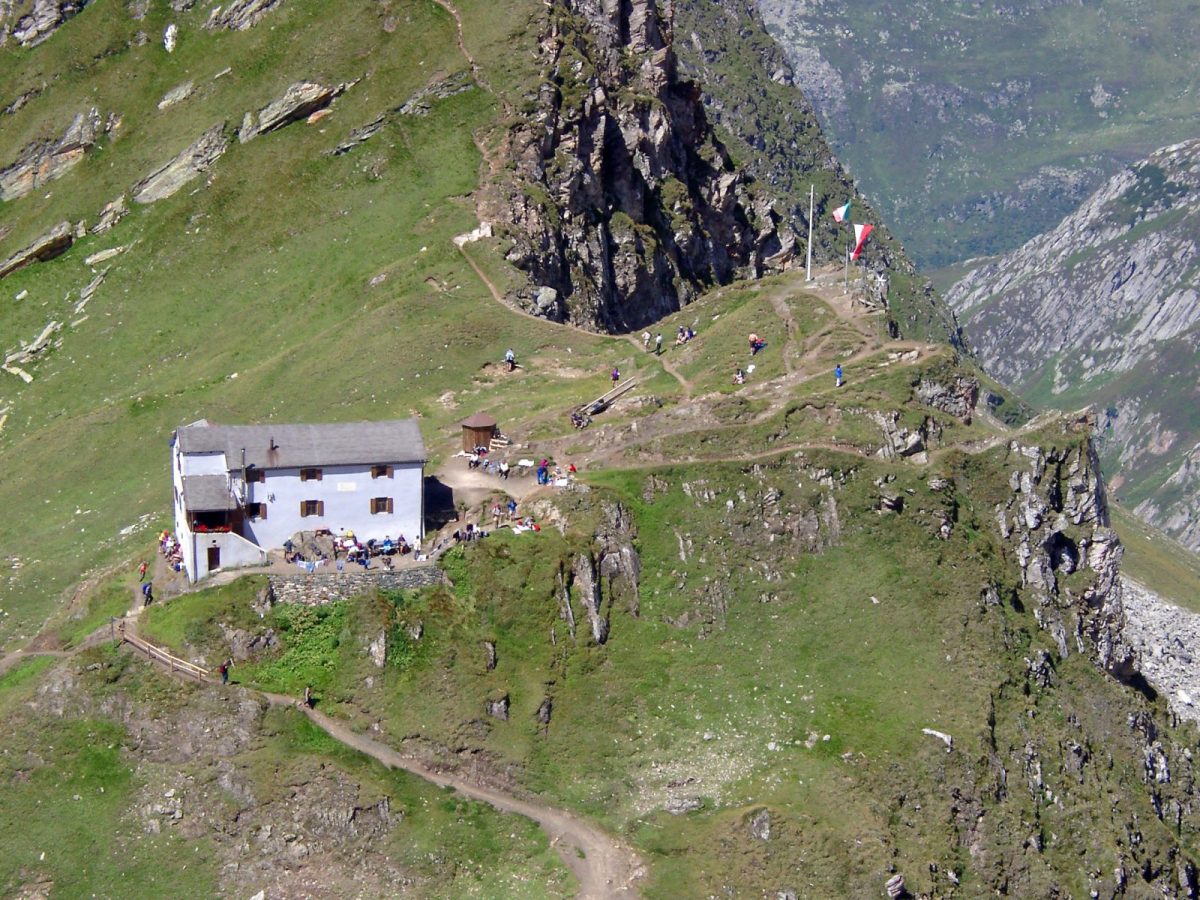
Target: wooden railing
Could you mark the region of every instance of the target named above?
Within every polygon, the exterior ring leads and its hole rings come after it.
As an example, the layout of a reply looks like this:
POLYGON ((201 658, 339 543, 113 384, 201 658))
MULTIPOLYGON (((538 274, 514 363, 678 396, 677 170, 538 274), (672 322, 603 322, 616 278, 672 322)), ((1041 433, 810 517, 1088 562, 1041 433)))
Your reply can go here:
POLYGON ((178 673, 186 677, 193 678, 198 681, 205 681, 210 674, 208 670, 195 664, 177 657, 162 649, 146 641, 135 633, 125 628, 123 622, 117 626, 117 637, 145 654, 149 658, 165 666, 173 673, 178 673))

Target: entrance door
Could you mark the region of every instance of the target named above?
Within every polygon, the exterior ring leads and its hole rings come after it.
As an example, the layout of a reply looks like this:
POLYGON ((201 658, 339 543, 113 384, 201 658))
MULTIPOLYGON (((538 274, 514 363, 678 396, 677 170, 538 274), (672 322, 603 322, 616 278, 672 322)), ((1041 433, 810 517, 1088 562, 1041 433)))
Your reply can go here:
POLYGON ((215 546, 207 548, 207 569, 210 571, 214 570, 220 567, 220 548, 215 546))

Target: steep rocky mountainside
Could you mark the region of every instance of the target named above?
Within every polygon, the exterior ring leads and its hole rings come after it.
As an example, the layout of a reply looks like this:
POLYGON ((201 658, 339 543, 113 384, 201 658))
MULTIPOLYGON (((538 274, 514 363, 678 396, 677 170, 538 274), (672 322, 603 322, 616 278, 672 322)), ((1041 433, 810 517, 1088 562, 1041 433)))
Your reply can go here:
POLYGON ((765 28, 753 0, 681 0, 674 4, 678 51, 685 70, 702 88, 706 108, 736 157, 784 210, 786 222, 797 236, 797 264, 803 260, 808 227, 810 186, 815 189, 813 265, 840 266, 853 231, 833 221, 832 210, 852 200, 854 221, 871 222, 877 227, 864 249, 861 266, 869 273, 864 285, 868 301, 887 308, 893 332, 908 337, 962 343, 952 313, 934 297, 928 281, 919 275, 902 247, 832 153, 811 104, 798 85, 791 64, 765 28))
POLYGON ((1057 0, 1011 4, 904 2, 892 0, 756 0, 770 26, 788 52, 801 87, 814 104, 837 152, 890 222, 918 264, 927 270, 977 256, 1006 252, 1053 225, 1121 167, 1167 143, 1194 137, 1197 111, 1194 7, 1184 0, 1144 3, 1134 0, 1094 3, 1057 0))
POLYGON ((702 289, 777 269, 790 259, 795 239, 780 223, 768 197, 755 196, 707 121, 697 86, 678 75, 669 7, 664 14, 655 0, 606 5, 592 0, 556 0, 551 6, 541 51, 547 76, 531 105, 529 121, 518 126, 509 151, 517 166, 516 184, 495 210, 515 242, 507 258, 530 276, 537 290, 528 293, 531 310, 552 319, 622 333, 648 325, 693 299, 702 289))
MULTIPOLYGON (((506 256, 534 282, 517 301, 530 311, 554 320, 614 331, 638 329, 687 303, 706 287, 757 276, 804 259, 809 184, 818 186, 815 264, 839 264, 851 231, 835 225, 828 212, 852 197, 858 205, 857 219, 876 218, 828 149, 809 104, 791 81, 787 65, 750 4, 699 2, 663 4, 648 0, 616 5, 560 0, 552 5, 540 49, 546 78, 537 94, 520 102, 529 115, 516 123, 503 154, 515 161, 515 178, 482 206, 484 220, 495 220, 513 244, 506 256)), ((880 224, 863 257, 865 300, 888 310, 894 334, 958 341, 957 326, 885 228, 880 224)))
POLYGON ((951 289, 946 297, 966 322, 969 338, 988 371, 1037 402, 1065 408, 1091 403, 1102 412, 1099 437, 1102 455, 1113 477, 1113 490, 1138 514, 1193 549, 1200 549, 1200 322, 1200 243, 1200 139, 1162 149, 1116 175, 1057 227, 1001 259, 981 265, 951 289))

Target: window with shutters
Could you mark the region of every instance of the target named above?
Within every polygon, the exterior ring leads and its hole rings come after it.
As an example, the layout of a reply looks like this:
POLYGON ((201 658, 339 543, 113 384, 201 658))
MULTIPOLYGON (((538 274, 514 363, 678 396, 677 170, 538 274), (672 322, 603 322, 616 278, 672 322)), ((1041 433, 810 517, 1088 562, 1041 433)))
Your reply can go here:
POLYGON ((371 476, 373 479, 384 478, 394 478, 394 470, 392 466, 384 465, 377 465, 371 467, 371 476))
POLYGON ((267 503, 249 503, 246 507, 247 515, 253 519, 263 519, 267 518, 267 503))
POLYGON ((318 516, 324 516, 324 502, 320 500, 304 500, 300 502, 300 515, 303 517, 318 516))
POLYGON ((253 467, 248 467, 245 474, 245 479, 247 483, 265 483, 265 470, 260 469, 253 467))
POLYGON ((371 514, 393 513, 394 506, 392 497, 377 497, 370 500, 370 508, 371 514))
POLYGON ((318 481, 322 480, 323 473, 321 468, 302 468, 300 471, 300 481, 305 481, 314 480, 318 481))

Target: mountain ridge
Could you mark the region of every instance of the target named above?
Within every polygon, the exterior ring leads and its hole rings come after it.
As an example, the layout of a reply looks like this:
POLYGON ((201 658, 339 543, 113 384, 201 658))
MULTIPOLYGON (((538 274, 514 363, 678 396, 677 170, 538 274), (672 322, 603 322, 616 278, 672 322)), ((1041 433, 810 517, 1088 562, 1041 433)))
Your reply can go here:
POLYGON ((1006 256, 979 266, 945 293, 947 302, 959 311, 983 365, 999 379, 1028 394, 1033 401, 1058 406, 1091 402, 1100 410, 1099 441, 1117 491, 1139 515, 1195 550, 1200 548, 1200 507, 1196 503, 1200 462, 1200 423, 1195 416, 1200 342, 1200 287, 1196 280, 1198 253, 1194 235, 1200 207, 1200 139, 1167 146, 1114 176, 1061 224, 1006 256))

